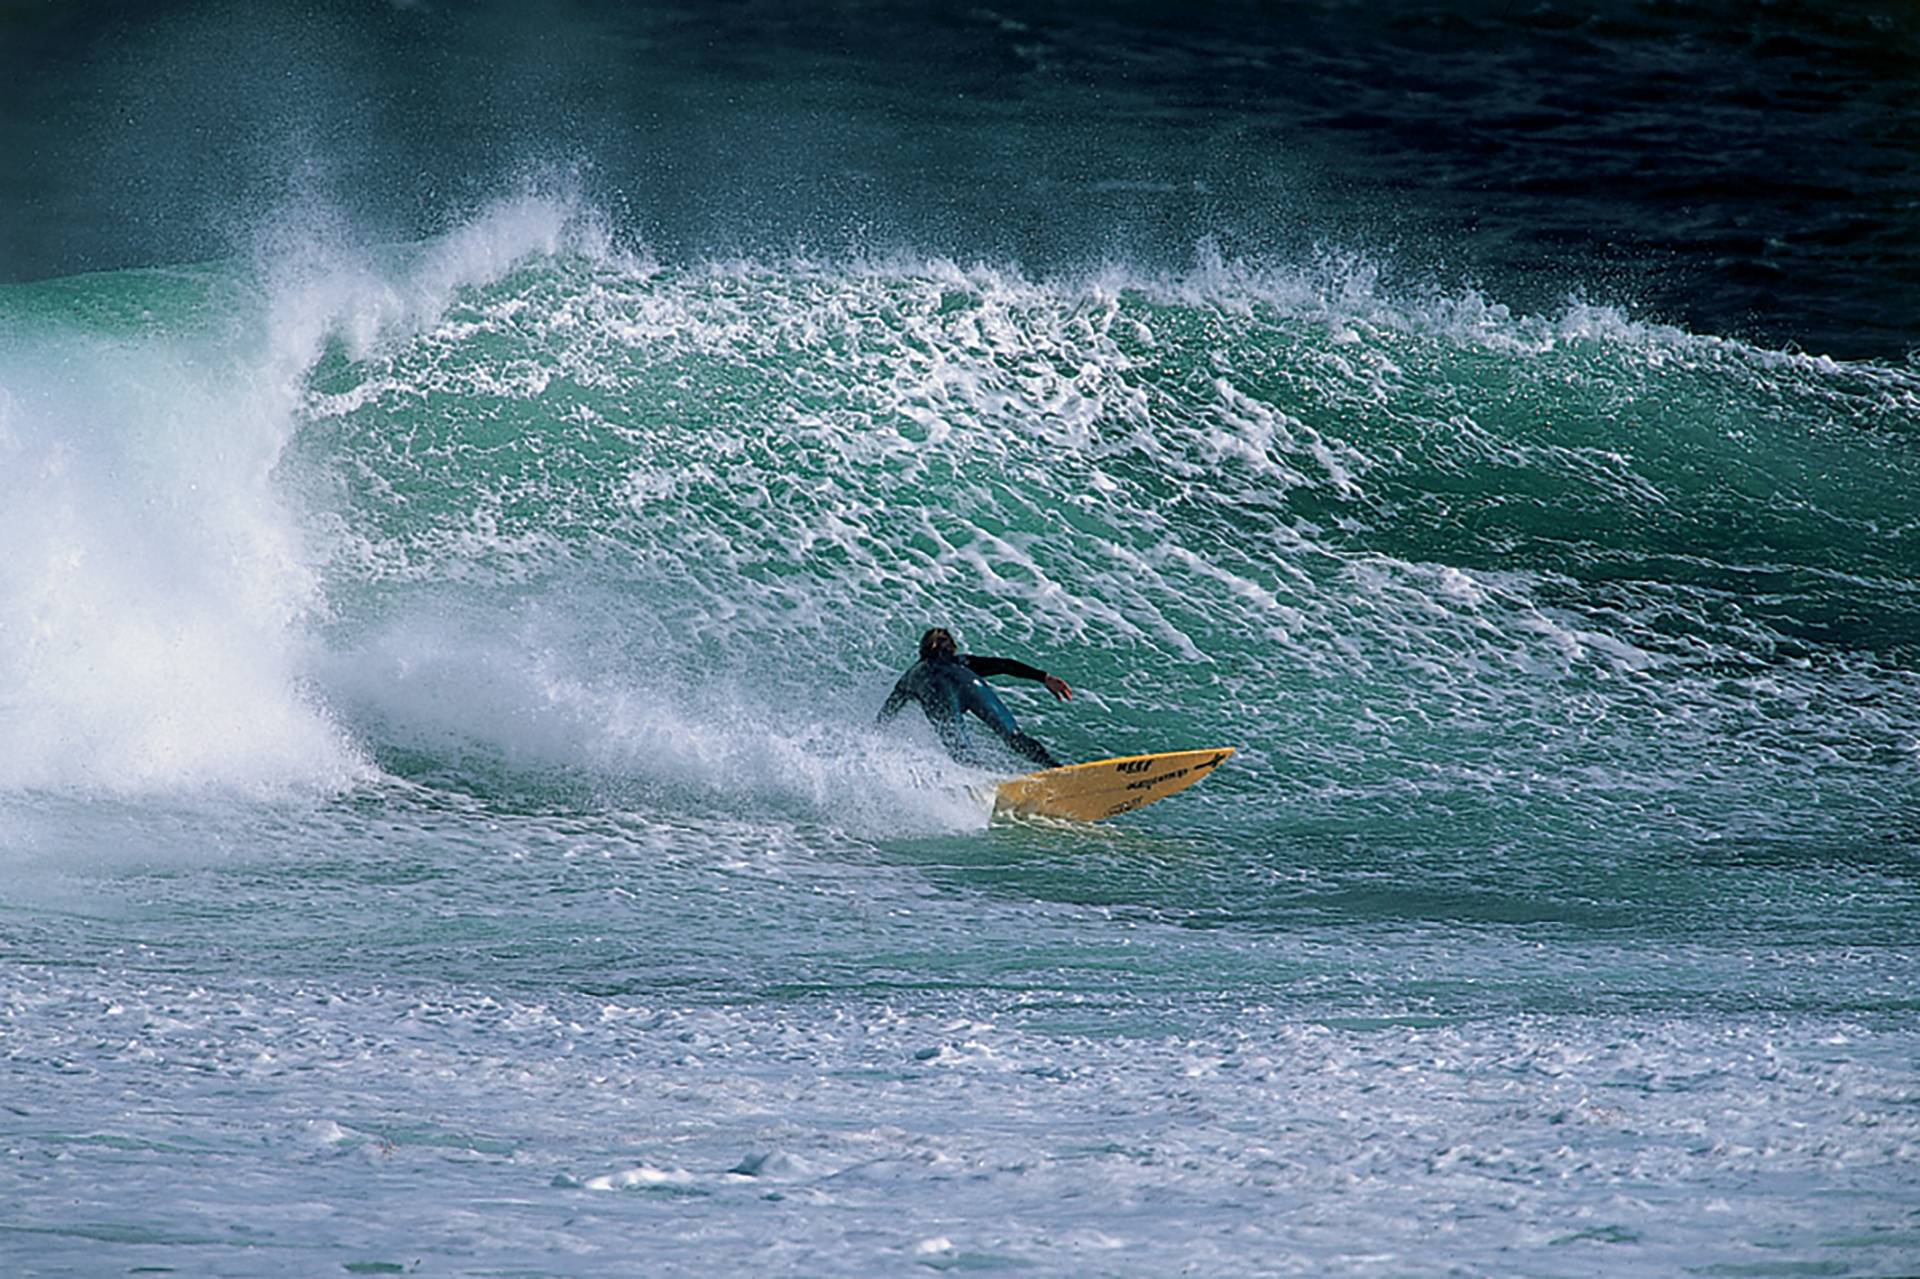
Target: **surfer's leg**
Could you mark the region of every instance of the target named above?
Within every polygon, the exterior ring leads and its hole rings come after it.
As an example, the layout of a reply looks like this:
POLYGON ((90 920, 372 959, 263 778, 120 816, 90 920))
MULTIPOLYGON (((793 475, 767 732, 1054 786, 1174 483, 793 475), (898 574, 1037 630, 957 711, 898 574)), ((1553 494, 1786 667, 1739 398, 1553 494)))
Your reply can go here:
POLYGON ((1013 718, 992 690, 982 682, 973 686, 968 708, 989 726, 1014 752, 1027 759, 1048 768, 1057 767, 1058 763, 1040 742, 1019 730, 1013 718))
POLYGON ((1005 738, 1011 748, 1019 754, 1045 768, 1061 767, 1059 761, 1037 740, 1022 732, 1016 731, 1005 738))

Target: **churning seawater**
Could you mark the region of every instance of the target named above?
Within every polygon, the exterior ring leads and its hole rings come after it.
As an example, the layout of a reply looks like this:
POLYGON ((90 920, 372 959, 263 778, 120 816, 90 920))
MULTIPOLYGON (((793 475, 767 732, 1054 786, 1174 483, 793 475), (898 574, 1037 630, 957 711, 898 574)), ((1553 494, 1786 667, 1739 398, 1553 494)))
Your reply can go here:
POLYGON ((1757 350, 1584 308, 1528 318, 1472 296, 1391 299, 1352 261, 1270 272, 1204 258, 1186 272, 1049 279, 937 260, 648 262, 562 199, 525 195, 435 243, 341 258, 116 273, 5 290, 4 688, 6 1247, 33 1271, 601 1273, 753 1264, 816 1274, 1027 1265, 1082 1271, 1891 1273, 1916 1257, 1913 925, 1920 558, 1912 373, 1757 350), (950 785, 929 734, 879 735, 871 713, 927 621, 952 621, 976 650, 1032 655, 1081 687, 1070 708, 1012 694, 1028 725, 1068 757, 1220 742, 1243 754, 1191 794, 1106 828, 994 826, 950 785))
POLYGON ((577 179, 517 181, 436 236, 369 236, 326 200, 290 199, 223 258, 0 284, 0 1270, 10 1275, 485 1275, 778 1274, 1907 1275, 1920 1269, 1920 379, 1911 362, 1833 358, 1664 324, 1593 300, 1527 308, 1331 247, 1260 256, 1201 236, 1183 260, 1117 251, 1070 263, 896 246, 659 252, 577 179), (1073 703, 1009 685, 1021 723, 1064 758, 1235 744, 1232 764, 1179 798, 1101 827, 992 823, 923 725, 879 731, 873 715, 926 625, 1068 677, 1073 703))

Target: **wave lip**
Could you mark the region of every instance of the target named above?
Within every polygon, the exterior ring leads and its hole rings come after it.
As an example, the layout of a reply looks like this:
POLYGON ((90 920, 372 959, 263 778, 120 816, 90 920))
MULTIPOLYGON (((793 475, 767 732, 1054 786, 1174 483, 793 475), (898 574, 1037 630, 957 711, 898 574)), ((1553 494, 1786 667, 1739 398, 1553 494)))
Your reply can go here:
MULTIPOLYGON (((1521 315, 1476 294, 1403 293, 1364 259, 1331 255, 1293 266, 1225 260, 1208 245, 1185 273, 1113 265, 1066 280, 918 256, 636 263, 574 201, 531 193, 505 199, 440 241, 375 250, 288 241, 243 278, 226 267, 142 310, 156 272, 62 283, 120 318, 107 325, 20 320, 58 307, 2 308, 0 436, 0 533, 16 551, 0 568, 0 788, 338 784, 381 760, 402 773, 458 772, 470 756, 517 768, 647 776, 656 788, 811 814, 831 805, 798 761, 855 717, 847 692, 891 669, 894 632, 946 616, 986 643, 1071 656, 1089 688, 1128 687, 1127 722, 1191 723, 1196 670, 1234 697, 1208 714, 1250 743, 1273 732, 1281 669, 1370 734, 1381 698, 1394 697, 1450 751, 1490 724, 1561 734, 1572 762, 1641 759, 1685 702, 1707 750, 1753 719, 1752 699, 1723 691, 1719 673, 1760 673, 1822 696, 1830 669, 1883 681, 1912 649, 1905 509, 1912 374, 1692 335, 1574 301, 1560 315, 1521 315), (806 679, 754 682, 756 655, 775 650, 806 679), (1564 689, 1604 709, 1591 723, 1561 711, 1564 689), (737 680, 742 698, 662 694, 737 680), (553 633, 521 625, 531 609, 561 619, 553 633), (770 721, 741 712, 791 691, 770 721), (647 773, 658 754, 690 765, 647 773)), ((1064 717, 1049 744, 1086 755, 1127 749, 1064 717)), ((1897 712, 1863 749, 1913 737, 1897 712)), ((1533 769, 1536 741, 1497 743, 1533 769)))
POLYGON ((459 290, 499 278, 531 255, 604 247, 569 201, 523 193, 389 268, 286 225, 270 236, 256 275, 225 267, 108 274, 74 282, 11 288, 0 313, 0 565, 0 792, 336 789, 372 772, 363 752, 311 684, 308 627, 327 607, 299 500, 280 483, 277 466, 303 420, 308 378, 331 343, 359 352, 433 324, 459 290))
POLYGON ((0 539, 9 549, 0 566, 0 789, 139 791, 224 784, 253 788, 319 777, 332 784, 354 773, 357 757, 340 731, 298 685, 296 621, 317 602, 317 579, 305 565, 292 519, 268 480, 290 406, 285 395, 222 360, 206 370, 207 349, 187 341, 100 340, 55 331, 8 357, 0 375, 10 388, 0 440, 0 539))

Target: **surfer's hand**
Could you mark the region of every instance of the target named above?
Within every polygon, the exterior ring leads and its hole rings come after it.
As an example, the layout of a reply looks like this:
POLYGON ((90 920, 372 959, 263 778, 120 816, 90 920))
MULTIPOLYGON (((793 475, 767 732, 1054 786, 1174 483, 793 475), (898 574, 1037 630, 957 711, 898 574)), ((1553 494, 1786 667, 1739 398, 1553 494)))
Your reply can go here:
POLYGON ((1073 695, 1072 689, 1065 681, 1054 675, 1048 675, 1044 677, 1044 686, 1060 701, 1072 700, 1073 695))

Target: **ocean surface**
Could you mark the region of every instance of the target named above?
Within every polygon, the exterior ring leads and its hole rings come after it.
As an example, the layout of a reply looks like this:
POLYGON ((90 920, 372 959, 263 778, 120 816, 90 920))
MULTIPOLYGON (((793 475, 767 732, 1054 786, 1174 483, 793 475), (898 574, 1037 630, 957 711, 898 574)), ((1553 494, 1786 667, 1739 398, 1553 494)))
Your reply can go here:
POLYGON ((0 13, 0 1272, 10 1275, 791 1275, 1904 1276, 1920 1274, 1920 122, 1920 16, 1908 5, 1349 6, 1157 6, 23 5, 0 13), (1230 744, 1240 753, 1195 790, 1099 827, 995 821, 923 723, 876 729, 877 708, 930 624, 1068 678, 1073 702, 1007 681, 1020 723, 1065 759, 1230 744))

